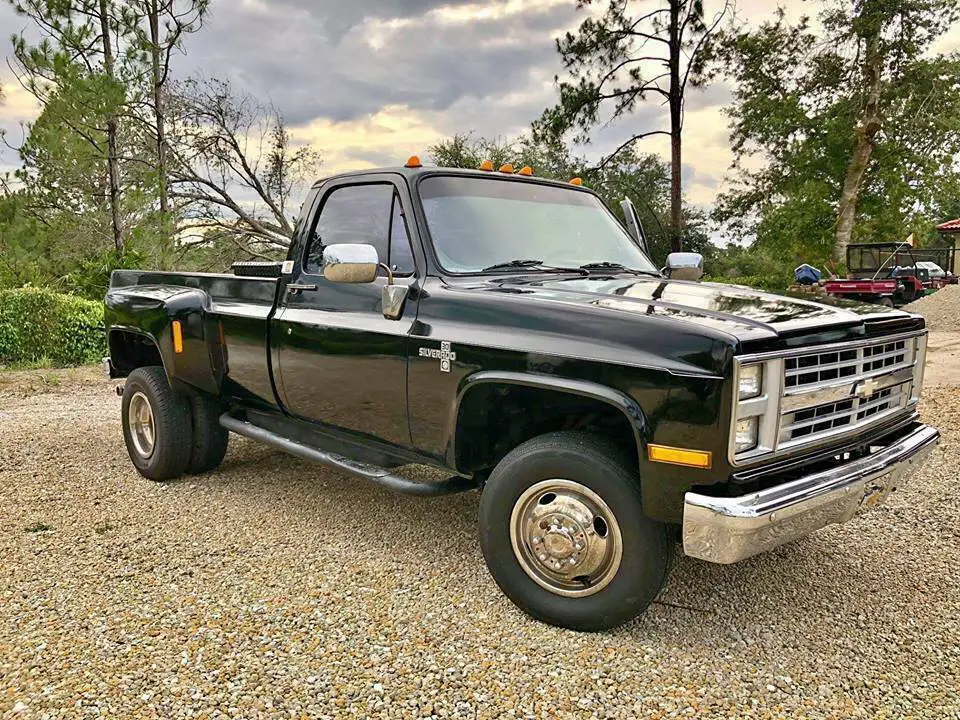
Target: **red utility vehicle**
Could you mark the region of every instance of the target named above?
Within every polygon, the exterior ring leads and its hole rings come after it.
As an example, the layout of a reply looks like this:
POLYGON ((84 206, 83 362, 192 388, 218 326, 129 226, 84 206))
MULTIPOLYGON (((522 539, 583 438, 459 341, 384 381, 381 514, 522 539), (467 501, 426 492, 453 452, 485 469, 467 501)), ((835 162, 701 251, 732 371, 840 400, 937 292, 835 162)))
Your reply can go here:
POLYGON ((843 279, 830 279, 825 282, 824 288, 828 295, 892 307, 907 304, 924 295, 927 289, 934 290, 957 280, 953 271, 953 253, 948 251, 949 268, 936 278, 924 264, 933 264, 924 260, 918 264, 917 254, 925 251, 916 251, 906 243, 872 243, 868 244, 852 244, 847 247, 847 259, 848 277, 843 279))

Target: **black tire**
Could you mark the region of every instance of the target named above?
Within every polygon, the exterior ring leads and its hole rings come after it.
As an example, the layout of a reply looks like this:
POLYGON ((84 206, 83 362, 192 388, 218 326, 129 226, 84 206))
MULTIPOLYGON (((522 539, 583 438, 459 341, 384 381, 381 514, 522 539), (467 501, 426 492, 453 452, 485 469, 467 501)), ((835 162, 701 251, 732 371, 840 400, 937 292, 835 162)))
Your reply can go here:
POLYGON ((665 526, 644 516, 637 472, 614 445, 598 437, 583 433, 558 432, 540 436, 518 446, 497 465, 484 488, 480 505, 480 542, 487 566, 500 588, 518 607, 537 619, 550 624, 581 631, 598 631, 613 628, 636 617, 656 598, 667 576, 674 544, 665 526), (622 539, 622 557, 608 584, 593 594, 579 597, 567 597, 547 589, 533 579, 522 566, 511 542, 510 526, 513 509, 528 488, 547 479, 571 480, 584 486, 601 498, 614 514, 622 539))
POLYGON ((190 404, 186 397, 175 392, 171 387, 162 367, 151 366, 137 369, 131 372, 125 383, 122 404, 122 423, 124 438, 131 460, 140 474, 149 479, 157 481, 166 481, 179 477, 187 467, 193 442, 190 404), (152 446, 149 452, 145 452, 145 447, 138 447, 138 441, 142 446, 144 441, 135 438, 135 430, 131 430, 130 406, 132 401, 142 407, 144 397, 152 417, 152 446))
POLYGON ((890 308, 894 308, 894 302, 892 298, 888 297, 882 297, 878 299, 877 304, 886 307, 890 308))
POLYGON ((212 470, 220 465, 227 451, 229 432, 219 424, 219 420, 222 410, 219 402, 210 395, 198 393, 190 397, 193 433, 193 446, 186 470, 187 474, 201 474, 212 470))

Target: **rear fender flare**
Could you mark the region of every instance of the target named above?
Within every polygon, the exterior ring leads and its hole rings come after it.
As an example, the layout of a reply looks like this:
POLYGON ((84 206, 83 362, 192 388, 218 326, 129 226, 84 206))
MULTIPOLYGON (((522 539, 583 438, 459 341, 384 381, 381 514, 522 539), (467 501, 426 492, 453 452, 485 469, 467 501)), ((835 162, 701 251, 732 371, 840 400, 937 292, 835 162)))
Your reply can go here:
POLYGON ((108 340, 115 333, 134 333, 149 338, 158 349, 169 381, 175 385, 181 384, 212 393, 217 393, 222 375, 222 363, 217 361, 222 355, 218 324, 209 318, 209 295, 201 289, 166 286, 132 286, 110 290, 105 298, 105 322, 108 332, 108 340), (174 352, 173 321, 180 321, 184 350, 180 353, 174 352))

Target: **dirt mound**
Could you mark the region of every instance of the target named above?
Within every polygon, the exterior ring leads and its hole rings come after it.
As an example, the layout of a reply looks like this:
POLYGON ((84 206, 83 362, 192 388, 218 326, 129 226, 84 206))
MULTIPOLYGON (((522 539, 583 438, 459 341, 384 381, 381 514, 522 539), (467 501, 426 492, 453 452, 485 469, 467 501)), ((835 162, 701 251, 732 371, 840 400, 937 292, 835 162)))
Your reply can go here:
POLYGON ((960 285, 949 285, 934 293, 923 297, 903 307, 904 310, 921 314, 926 318, 928 328, 932 330, 950 332, 960 332, 960 285))

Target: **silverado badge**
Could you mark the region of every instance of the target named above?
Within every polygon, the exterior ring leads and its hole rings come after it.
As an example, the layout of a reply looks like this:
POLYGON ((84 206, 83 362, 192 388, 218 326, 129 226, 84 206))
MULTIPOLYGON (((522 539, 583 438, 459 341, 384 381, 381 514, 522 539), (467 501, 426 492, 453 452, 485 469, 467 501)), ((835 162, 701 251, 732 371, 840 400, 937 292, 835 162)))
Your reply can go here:
POLYGON ((456 360, 456 353, 452 351, 450 342, 442 341, 439 349, 421 347, 419 350, 419 357, 440 359, 440 370, 443 372, 450 372, 451 366, 451 362, 456 360))

